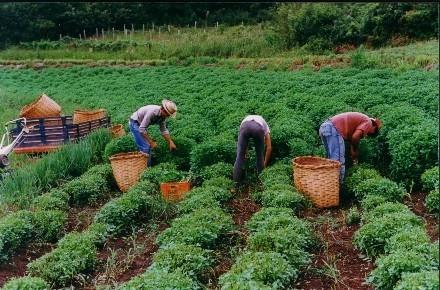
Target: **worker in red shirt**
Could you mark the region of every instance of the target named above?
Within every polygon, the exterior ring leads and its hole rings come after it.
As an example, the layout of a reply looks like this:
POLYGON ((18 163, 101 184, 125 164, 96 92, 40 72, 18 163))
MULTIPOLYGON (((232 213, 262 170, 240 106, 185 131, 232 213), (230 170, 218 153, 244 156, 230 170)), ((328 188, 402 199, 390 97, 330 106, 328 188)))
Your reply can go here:
POLYGON ((350 156, 356 165, 358 161, 359 150, 358 147, 360 139, 367 136, 377 136, 378 133, 383 123, 377 118, 372 118, 364 114, 357 112, 346 112, 334 116, 327 120, 320 126, 319 135, 324 145, 327 154, 327 158, 341 162, 340 176, 340 180, 342 184, 345 173, 345 141, 349 142, 350 146, 350 156))

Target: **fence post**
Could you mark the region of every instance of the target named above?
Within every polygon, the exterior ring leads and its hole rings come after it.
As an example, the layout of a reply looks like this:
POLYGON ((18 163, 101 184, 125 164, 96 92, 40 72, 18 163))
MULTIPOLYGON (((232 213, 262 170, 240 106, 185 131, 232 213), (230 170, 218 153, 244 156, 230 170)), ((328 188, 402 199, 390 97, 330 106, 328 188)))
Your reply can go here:
POLYGON ((170 33, 171 32, 170 25, 168 25, 168 32, 170 33))
POLYGON ((59 34, 60 40, 62 39, 62 34, 59 34))
POLYGON ((194 28, 195 29, 197 29, 197 21, 195 21, 194 28))
POLYGON ((143 36, 145 33, 145 24, 143 24, 142 26, 143 36))
POLYGON ((160 37, 161 31, 161 27, 159 26, 158 32, 159 34, 159 39, 160 37))
POLYGON ((82 40, 82 37, 80 32, 79 37, 79 39, 82 40))
POLYGON ((216 23, 216 28, 217 30, 219 25, 218 24, 218 20, 216 23))
POLYGON ((112 31, 112 36, 114 40, 115 37, 115 31, 113 26, 112 31))
POLYGON ((102 27, 102 37, 104 40, 104 29, 102 27))
POLYGON ((155 26, 153 21, 152 25, 152 29, 154 33, 155 26))
POLYGON ((83 29, 84 37, 85 41, 86 39, 86 33, 85 29, 83 29))
POLYGON ((99 35, 98 28, 96 28, 96 38, 99 38, 99 35))
POLYGON ((135 25, 131 24, 132 30, 131 28, 132 32, 133 34, 134 32, 134 26, 135 25))

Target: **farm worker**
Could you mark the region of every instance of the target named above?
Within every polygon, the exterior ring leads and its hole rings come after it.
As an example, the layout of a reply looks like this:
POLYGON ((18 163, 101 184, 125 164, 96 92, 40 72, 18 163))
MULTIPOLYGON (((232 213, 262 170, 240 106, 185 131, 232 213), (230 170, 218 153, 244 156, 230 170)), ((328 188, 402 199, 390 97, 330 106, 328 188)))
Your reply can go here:
POLYGON ((249 141, 252 138, 254 142, 256 151, 256 159, 257 172, 260 173, 268 164, 272 150, 269 126, 262 116, 258 115, 248 115, 242 120, 239 131, 237 146, 237 154, 233 172, 233 177, 234 181, 238 182, 242 179, 244 161, 245 161, 247 153, 247 149, 249 141), (265 146, 265 154, 263 158, 263 149, 265 146))
POLYGON ((360 139, 366 136, 377 136, 377 135, 383 123, 377 118, 372 118, 364 114, 357 112, 346 112, 334 116, 327 120, 320 126, 319 135, 324 145, 327 154, 327 158, 341 162, 340 177, 341 184, 345 175, 345 141, 349 142, 350 146, 350 156, 356 165, 358 161, 359 150, 358 147, 360 139))
POLYGON ((159 125, 159 128, 164 139, 167 141, 170 151, 175 150, 176 146, 171 138, 168 130, 166 126, 165 120, 169 117, 175 118, 177 110, 177 107, 175 103, 169 100, 163 99, 161 106, 155 105, 148 105, 140 108, 132 114, 129 120, 129 127, 131 132, 140 151, 149 155, 148 164, 151 167, 151 149, 157 148, 157 143, 150 137, 147 131, 148 127, 153 124, 159 125))

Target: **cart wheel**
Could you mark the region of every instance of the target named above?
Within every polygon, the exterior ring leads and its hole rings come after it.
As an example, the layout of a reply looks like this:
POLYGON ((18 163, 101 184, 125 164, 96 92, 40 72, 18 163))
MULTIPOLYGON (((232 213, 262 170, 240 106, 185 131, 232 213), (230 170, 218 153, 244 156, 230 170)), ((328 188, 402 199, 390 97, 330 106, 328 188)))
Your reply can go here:
POLYGON ((0 155, 0 168, 4 168, 8 166, 9 166, 10 163, 8 157, 5 155, 0 155))

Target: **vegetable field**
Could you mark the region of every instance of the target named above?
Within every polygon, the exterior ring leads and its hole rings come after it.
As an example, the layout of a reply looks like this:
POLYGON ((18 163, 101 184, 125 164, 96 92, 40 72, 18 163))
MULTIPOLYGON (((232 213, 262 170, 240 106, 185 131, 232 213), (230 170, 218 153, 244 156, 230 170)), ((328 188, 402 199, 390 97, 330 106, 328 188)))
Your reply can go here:
POLYGON ((73 286, 82 289, 438 289, 439 281, 438 215, 440 211, 438 164, 439 112, 439 71, 381 69, 323 68, 318 72, 308 69, 286 72, 203 66, 121 67, 76 67, 46 68, 41 70, 2 68, 0 72, 0 122, 13 119, 22 107, 43 92, 61 104, 65 114, 71 114, 75 108, 107 108, 113 123, 122 123, 128 130, 128 118, 139 106, 159 103, 164 97, 175 101, 178 107, 177 119, 168 119, 167 124, 178 150, 170 153, 157 128, 149 128, 159 145, 153 153, 153 166, 145 170, 138 184, 124 194, 117 190, 108 159, 112 154, 137 150, 131 135, 112 140, 107 131, 99 131, 78 143, 69 145, 36 161, 17 168, 0 182, 0 284, 6 289, 47 289, 73 286), (294 188, 291 162, 294 157, 306 155, 324 156, 324 150, 317 133, 320 124, 332 115, 346 111, 357 111, 381 118, 384 126, 377 137, 361 140, 360 165, 348 164, 347 177, 341 193, 342 204, 336 209, 318 210, 294 188), (248 114, 260 114, 267 120, 271 131, 273 154, 270 164, 260 175, 256 175, 253 148, 246 166, 246 185, 236 189, 231 179, 239 122, 248 114), (191 180, 193 187, 184 200, 176 204, 163 201, 159 191, 160 182, 191 180))

